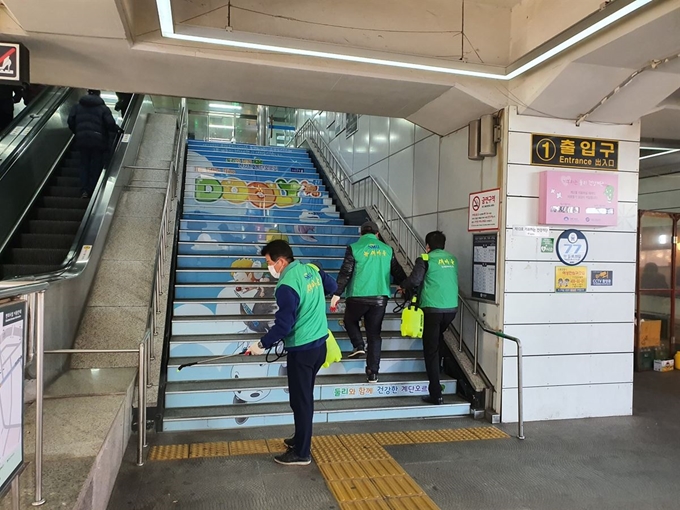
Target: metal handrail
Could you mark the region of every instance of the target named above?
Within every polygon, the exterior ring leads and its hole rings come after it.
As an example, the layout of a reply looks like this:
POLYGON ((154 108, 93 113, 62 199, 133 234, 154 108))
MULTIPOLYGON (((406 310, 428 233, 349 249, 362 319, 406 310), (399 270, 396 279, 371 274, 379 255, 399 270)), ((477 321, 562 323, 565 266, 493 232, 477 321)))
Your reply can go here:
MULTIPOLYGON (((365 207, 376 215, 397 245, 397 249, 403 254, 411 268, 418 254, 414 248, 420 248, 420 254, 426 250, 424 241, 419 237, 377 180, 371 175, 354 181, 343 164, 323 137, 314 119, 308 119, 294 135, 295 144, 298 148, 306 140, 321 158, 330 171, 328 175, 351 206, 357 208, 365 207), (393 226, 396 221, 400 232, 395 235, 393 226), (404 236, 400 235, 401 229, 405 229, 404 236)), ((473 374, 477 374, 479 351, 479 329, 500 338, 506 339, 515 343, 518 351, 518 439, 524 439, 523 427, 522 349, 520 340, 493 329, 482 319, 469 303, 467 297, 459 290, 459 300, 463 305, 463 313, 459 314, 460 319, 459 340, 459 352, 463 351, 464 317, 465 309, 475 322, 475 329, 473 353, 473 374)))

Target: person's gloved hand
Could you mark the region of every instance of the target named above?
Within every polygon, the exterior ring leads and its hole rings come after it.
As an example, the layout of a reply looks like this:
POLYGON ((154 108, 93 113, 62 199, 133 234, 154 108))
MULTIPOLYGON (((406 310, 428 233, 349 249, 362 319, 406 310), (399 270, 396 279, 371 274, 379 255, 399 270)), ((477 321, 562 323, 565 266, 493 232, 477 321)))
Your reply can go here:
POLYGON ((246 354, 255 355, 255 356, 262 355, 264 354, 265 350, 263 347, 260 347, 260 341, 251 343, 246 352, 246 354))
POLYGON ((333 312, 337 310, 337 306, 341 298, 340 297, 340 296, 335 295, 331 298, 330 307, 331 311, 333 311, 333 312))

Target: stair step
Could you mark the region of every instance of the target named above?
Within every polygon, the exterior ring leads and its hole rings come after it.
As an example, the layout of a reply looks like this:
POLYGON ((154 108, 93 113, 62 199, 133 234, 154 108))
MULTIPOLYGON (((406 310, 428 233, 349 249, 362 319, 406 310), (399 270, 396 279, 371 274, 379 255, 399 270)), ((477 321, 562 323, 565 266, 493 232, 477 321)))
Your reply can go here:
MULTIPOLYGON (((233 357, 217 360, 202 357, 180 358, 171 358, 168 363, 168 382, 191 381, 222 380, 236 378, 253 378, 257 379, 286 376, 286 357, 267 363, 266 356, 249 356, 239 355, 233 357), (198 361, 206 361, 205 363, 178 370, 180 365, 198 361)), ((425 368, 421 352, 413 351, 390 351, 382 353, 380 367, 380 374, 423 372, 425 368)), ((319 375, 365 374, 366 360, 359 357, 353 358, 344 358, 340 361, 320 370, 319 375)), ((262 382, 263 387, 268 383, 262 382)), ((270 355, 270 359, 275 356, 270 355)))
MULTIPOLYGON (((470 415, 470 404, 455 396, 446 396, 444 405, 431 405, 423 403, 419 397, 406 397, 324 401, 315 404, 314 423, 321 423, 417 418, 464 416, 470 415)), ((293 414, 288 404, 278 403, 244 406, 223 406, 180 409, 166 409, 163 426, 164 431, 183 431, 213 429, 232 429, 237 428, 293 424, 293 414)))
MULTIPOLYGON (((222 381, 185 382, 167 384, 165 400, 166 408, 182 408, 274 403, 284 403, 289 401, 287 377, 276 377, 265 380, 233 379, 222 381)), ((317 376, 314 392, 315 401, 326 401, 340 399, 355 399, 428 395, 428 382, 426 373, 408 373, 406 374, 385 374, 380 376, 378 383, 368 383, 364 375, 330 376, 317 376)), ((443 394, 448 395, 456 394, 456 381, 445 375, 441 380, 443 394)))
POLYGON ((88 207, 89 200, 78 197, 45 196, 41 198, 41 206, 48 208, 71 209, 80 209, 84 210, 88 207))
MULTIPOLYGON (((244 257, 236 256, 202 255, 193 254, 191 255, 178 255, 177 260, 177 268, 184 269, 190 268, 199 269, 230 269, 237 260, 241 260, 244 257)), ((304 256, 296 259, 303 263, 312 263, 323 269, 332 269, 339 270, 343 261, 343 257, 304 256)), ((262 257, 249 257, 255 262, 260 262, 260 268, 264 267, 266 272, 266 260, 262 257)))
POLYGON ((41 220, 29 220, 29 233, 40 234, 62 234, 75 235, 80 227, 81 221, 63 221, 41 220))
POLYGON ((78 198, 81 196, 81 192, 80 187, 58 186, 48 186, 46 196, 54 196, 67 197, 78 198))
POLYGON ((71 187, 75 187, 80 189, 80 182, 79 178, 72 177, 58 176, 56 179, 56 183, 58 186, 71 187))
MULTIPOLYGON (((235 283, 233 277, 233 273, 239 271, 234 271, 230 269, 205 269, 196 268, 192 269, 178 269, 176 272, 176 282, 180 284, 190 284, 194 283, 205 284, 231 284, 235 283)), ((325 270, 328 274, 337 279, 338 271, 337 269, 325 270)), ((252 284, 248 286, 262 285, 258 282, 252 284)), ((259 268, 264 275, 267 270, 259 268)))
POLYGON ((275 239, 284 239, 293 247, 336 247, 340 246, 344 248, 348 245, 355 242, 359 239, 359 235, 350 235, 344 236, 329 234, 287 234, 275 231, 267 233, 263 232, 257 233, 233 232, 198 230, 181 230, 179 236, 179 242, 207 242, 251 245, 255 243, 265 243, 275 239))
MULTIPOLYGON (((178 253, 181 255, 191 255, 195 254, 210 255, 236 255, 240 257, 244 256, 259 257, 262 248, 266 242, 246 244, 242 243, 222 242, 205 236, 201 241, 180 241, 178 244, 178 253)), ((334 246, 312 245, 301 246, 292 244, 291 247, 295 257, 330 257, 343 258, 347 248, 346 246, 334 246)), ((277 237, 281 237, 280 233, 277 237)))
POLYGON ((62 221, 81 221, 84 216, 85 210, 83 209, 68 209, 46 208, 38 208, 35 212, 35 219, 41 220, 62 221))
POLYGON ((12 251, 11 262, 15 264, 53 266, 57 266, 61 265, 68 255, 68 249, 43 249, 21 248, 13 248, 12 251))
POLYGON ((271 216, 265 217, 245 216, 241 214, 228 215, 185 212, 182 217, 183 220, 202 221, 237 222, 244 224, 251 224, 246 228, 253 230, 257 227, 253 225, 259 225, 270 228, 275 228, 282 223, 296 225, 308 225, 317 221, 324 226, 333 226, 344 227, 343 220, 338 217, 327 217, 314 213, 318 220, 309 218, 300 213, 299 217, 290 217, 271 216))
MULTIPOLYGON (((233 280, 225 283, 177 283, 175 286, 175 293, 174 295, 176 300, 200 299, 212 299, 218 296, 223 296, 227 297, 232 296, 238 297, 240 295, 247 294, 250 292, 242 290, 250 286, 233 280)), ((251 294, 255 289, 262 289, 261 295, 273 295, 273 290, 276 285, 275 281, 253 283, 250 290, 251 294)), ((395 284, 390 287, 390 295, 394 295, 397 288, 395 284)), ((328 273, 333 274, 333 272, 328 273)))
POLYGON ((25 233, 27 234, 21 234, 20 248, 41 249, 46 248, 57 249, 70 249, 73 242, 73 236, 68 234, 39 234, 25 233))
MULTIPOLYGON (((227 202, 217 203, 213 205, 200 203, 185 198, 183 213, 183 217, 192 217, 198 215, 207 215, 212 219, 224 217, 238 217, 242 220, 252 221, 263 220, 269 220, 284 221, 288 220, 301 221, 302 210, 295 208, 277 208, 265 209, 240 207, 232 205, 227 202)), ((333 205, 328 205, 320 202, 314 203, 303 204, 304 210, 308 211, 315 214, 322 219, 334 220, 338 220, 339 214, 333 205)))
POLYGON ((41 274, 54 271, 60 268, 60 265, 38 265, 16 264, 5 264, 0 267, 0 271, 2 275, 2 279, 7 279, 24 276, 41 274))
POLYGON ((312 235, 324 235, 337 236, 344 235, 359 236, 360 227, 341 224, 335 225, 330 225, 310 220, 302 223, 280 222, 274 224, 267 228, 269 222, 259 223, 245 223, 242 221, 223 221, 212 218, 205 220, 194 220, 182 218, 180 222, 180 231, 193 230, 209 233, 213 232, 262 234, 274 229, 279 233, 289 234, 312 235))

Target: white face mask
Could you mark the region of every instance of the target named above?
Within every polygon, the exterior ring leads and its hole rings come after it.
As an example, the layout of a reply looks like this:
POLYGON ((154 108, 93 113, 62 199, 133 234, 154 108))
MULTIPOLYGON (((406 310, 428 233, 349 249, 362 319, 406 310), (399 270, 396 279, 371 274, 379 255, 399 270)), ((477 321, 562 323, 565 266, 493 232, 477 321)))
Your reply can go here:
POLYGON ((275 278, 277 279, 280 277, 280 273, 274 268, 274 265, 268 265, 268 270, 271 275, 275 278))

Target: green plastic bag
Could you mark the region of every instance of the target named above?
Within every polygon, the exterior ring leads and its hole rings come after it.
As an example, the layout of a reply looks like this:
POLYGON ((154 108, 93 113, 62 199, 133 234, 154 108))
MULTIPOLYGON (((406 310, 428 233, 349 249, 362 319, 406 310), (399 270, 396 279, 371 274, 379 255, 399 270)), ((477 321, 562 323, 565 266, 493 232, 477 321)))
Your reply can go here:
POLYGON ((334 336, 330 330, 328 332, 328 337, 326 343, 327 352, 325 361, 322 367, 327 369, 333 362, 338 362, 342 359, 342 355, 338 344, 334 336))

